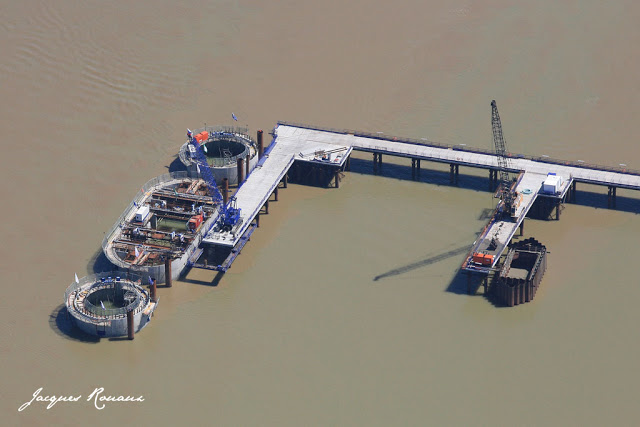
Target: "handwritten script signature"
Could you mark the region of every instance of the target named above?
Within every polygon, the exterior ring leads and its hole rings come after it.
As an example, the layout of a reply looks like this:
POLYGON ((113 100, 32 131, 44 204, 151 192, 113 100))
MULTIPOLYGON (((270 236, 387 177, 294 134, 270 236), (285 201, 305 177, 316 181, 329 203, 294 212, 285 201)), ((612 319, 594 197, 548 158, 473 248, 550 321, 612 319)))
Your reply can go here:
MULTIPOLYGON (((104 387, 99 387, 94 389, 92 393, 88 395, 86 401, 88 402, 92 401, 96 409, 101 410, 105 408, 107 402, 144 402, 144 397, 140 396, 136 397, 132 396, 117 396, 104 394, 104 387)), ((41 395, 43 387, 39 387, 33 394, 31 400, 26 402, 19 407, 17 411, 21 412, 31 405, 34 402, 48 402, 46 409, 50 409, 59 402, 79 402, 83 397, 82 395, 72 396, 54 396, 56 395, 47 396, 41 395)))

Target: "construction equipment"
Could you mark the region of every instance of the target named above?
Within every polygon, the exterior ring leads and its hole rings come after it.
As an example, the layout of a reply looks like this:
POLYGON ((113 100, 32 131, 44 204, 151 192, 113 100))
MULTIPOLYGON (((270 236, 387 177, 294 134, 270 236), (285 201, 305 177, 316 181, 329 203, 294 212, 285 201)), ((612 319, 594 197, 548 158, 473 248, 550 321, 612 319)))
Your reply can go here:
POLYGON ((201 212, 201 214, 193 216, 190 218, 187 224, 187 227, 190 231, 195 233, 202 223, 204 219, 204 216, 201 212))
POLYGON ((491 104, 492 110, 492 125, 493 137, 500 175, 500 187, 499 192, 502 205, 502 211, 504 214, 511 215, 513 206, 514 195, 511 189, 512 182, 509 173, 510 166, 509 163, 509 158, 507 155, 503 133, 500 118, 495 100, 492 100, 491 104))
POLYGON ((222 221, 221 230, 227 232, 231 231, 234 225, 237 224, 240 219, 240 210, 237 206, 235 197, 232 197, 229 202, 226 211, 225 215, 222 221))
POLYGON ((196 158, 197 169, 201 176, 206 182, 208 191, 214 202, 219 208, 219 217, 217 223, 221 223, 221 228, 225 231, 230 231, 240 219, 240 210, 235 203, 235 197, 228 205, 223 202, 223 198, 219 190, 212 172, 206 159, 202 146, 194 136, 192 131, 188 129, 187 135, 190 144, 194 147, 196 158))

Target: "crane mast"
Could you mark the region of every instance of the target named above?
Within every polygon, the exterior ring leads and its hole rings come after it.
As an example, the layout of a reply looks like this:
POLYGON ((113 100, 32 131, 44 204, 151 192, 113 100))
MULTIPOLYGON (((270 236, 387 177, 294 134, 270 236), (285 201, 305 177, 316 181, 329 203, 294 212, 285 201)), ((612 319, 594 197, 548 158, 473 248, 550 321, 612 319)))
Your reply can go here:
POLYGON ((206 183, 209 194, 216 205, 218 206, 220 222, 219 227, 221 231, 231 231, 232 227, 236 225, 240 219, 240 210, 236 205, 236 200, 233 196, 227 205, 225 204, 219 190, 212 172, 207 161, 202 147, 193 135, 192 131, 188 129, 187 135, 190 144, 194 145, 196 156, 196 162, 198 171, 206 183))
POLYGON ((510 166, 505 144, 500 118, 495 100, 492 100, 491 104, 492 110, 492 124, 493 138, 500 176, 500 191, 499 189, 500 198, 503 203, 503 212, 510 215, 514 199, 514 195, 511 191, 511 181, 509 173, 510 166))

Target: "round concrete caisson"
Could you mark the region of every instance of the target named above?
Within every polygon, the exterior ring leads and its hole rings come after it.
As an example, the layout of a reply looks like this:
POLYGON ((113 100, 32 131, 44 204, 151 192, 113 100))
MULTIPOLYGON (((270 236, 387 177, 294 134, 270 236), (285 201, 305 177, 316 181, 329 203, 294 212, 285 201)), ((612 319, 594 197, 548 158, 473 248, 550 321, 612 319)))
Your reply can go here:
MULTIPOLYGON (((221 183, 224 178, 228 179, 230 185, 238 184, 238 172, 237 165, 238 159, 242 159, 246 169, 246 162, 249 161, 249 171, 253 170, 258 161, 257 148, 256 142, 247 134, 248 128, 232 127, 205 127, 193 131, 193 135, 201 135, 206 132, 205 136, 200 144, 217 183, 221 183)), ((180 160, 186 167, 191 177, 199 176, 198 168, 195 161, 195 148, 187 141, 181 147, 179 153, 180 160)), ((243 174, 247 173, 243 169, 243 174)))
POLYGON ((84 277, 73 283, 68 287, 65 293, 65 304, 68 312, 77 327, 86 333, 103 337, 115 337, 129 335, 128 315, 133 318, 133 331, 138 332, 148 324, 158 303, 152 301, 149 292, 141 286, 141 280, 139 276, 116 271, 96 274, 84 277))

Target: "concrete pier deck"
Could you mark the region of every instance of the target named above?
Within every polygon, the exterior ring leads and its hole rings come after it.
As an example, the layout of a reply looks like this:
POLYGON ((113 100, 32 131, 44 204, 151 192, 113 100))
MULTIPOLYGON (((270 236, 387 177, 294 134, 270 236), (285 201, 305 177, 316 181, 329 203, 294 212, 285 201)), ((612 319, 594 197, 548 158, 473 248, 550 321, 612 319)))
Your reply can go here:
MULTIPOLYGON (((371 134, 348 130, 325 130, 318 128, 304 127, 307 125, 294 125, 280 121, 277 127, 278 135, 283 134, 310 141, 323 141, 330 143, 337 141, 344 145, 350 144, 354 150, 404 157, 485 169, 498 169, 497 157, 488 149, 482 149, 458 145, 446 145, 424 140, 386 136, 382 134, 371 134)), ((579 161, 561 161, 542 156, 528 156, 511 153, 510 158, 510 171, 516 173, 523 171, 532 172, 544 175, 555 173, 566 178, 572 177, 577 182, 640 190, 640 171, 629 170, 625 167, 611 167, 587 164, 579 161)))
MULTIPOLYGON (((317 162, 341 169, 353 150, 373 153, 375 161, 381 162, 382 154, 405 158, 450 164, 456 175, 459 165, 496 171, 500 168, 496 156, 491 150, 467 147, 462 145, 450 146, 424 140, 401 138, 346 130, 326 129, 280 121, 273 131, 274 139, 255 169, 236 192, 237 207, 241 208, 241 221, 229 232, 209 232, 203 239, 204 244, 236 247, 260 211, 294 162, 317 162)), ((514 217, 503 219, 492 219, 475 242, 462 268, 470 272, 488 273, 495 265, 537 198, 546 197, 556 199, 557 203, 562 202, 573 184, 577 182, 609 186, 611 196, 615 201, 615 188, 640 190, 640 171, 634 171, 624 168, 589 165, 581 161, 572 162, 555 160, 544 156, 535 157, 510 153, 510 172, 521 174, 516 186, 518 208, 514 217), (549 173, 561 176, 564 180, 562 187, 557 194, 541 193, 542 184, 549 173), (491 265, 479 266, 471 262, 471 255, 475 252, 486 252, 495 256, 491 265)))
POLYGON ((515 189, 517 196, 517 207, 512 217, 499 219, 492 218, 473 245, 462 267, 466 271, 487 274, 494 268, 518 229, 521 225, 536 199, 540 196, 562 199, 572 185, 572 181, 568 180, 564 182, 558 195, 545 195, 539 191, 547 175, 534 172, 525 171, 520 175, 515 189), (472 257, 473 253, 486 253, 494 256, 493 261, 490 265, 485 266, 473 264, 472 257))
POLYGON ((238 243, 253 220, 274 191, 295 160, 307 162, 315 162, 339 168, 343 166, 352 149, 348 135, 337 135, 324 132, 310 135, 303 129, 286 126, 282 127, 278 126, 275 130, 275 137, 265 153, 265 157, 261 159, 256 167, 235 194, 237 205, 241 210, 241 221, 229 232, 209 232, 203 239, 203 244, 208 244, 233 247, 238 243), (330 153, 332 160, 324 161, 319 158, 319 153, 330 153))

